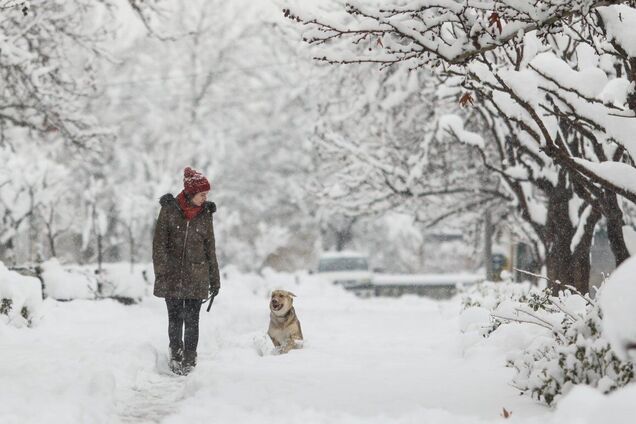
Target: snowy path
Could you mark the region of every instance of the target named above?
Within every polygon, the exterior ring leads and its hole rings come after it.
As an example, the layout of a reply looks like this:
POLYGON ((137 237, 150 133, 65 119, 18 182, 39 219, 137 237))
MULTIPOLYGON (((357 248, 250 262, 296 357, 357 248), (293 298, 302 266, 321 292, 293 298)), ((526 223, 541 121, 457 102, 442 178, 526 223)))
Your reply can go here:
POLYGON ((166 361, 157 357, 158 368, 159 372, 155 370, 141 372, 137 374, 135 384, 123 392, 121 396, 122 400, 119 405, 118 415, 123 423, 136 423, 159 422, 165 417, 173 413, 177 402, 183 400, 185 393, 186 381, 185 377, 172 376, 168 374, 169 370, 166 361))
POLYGON ((127 307, 108 301, 47 302, 45 319, 31 331, 8 329, 0 356, 0 376, 10 383, 2 396, 9 407, 0 409, 0 422, 163 423, 209 422, 346 423, 428 422, 476 423, 499 421, 502 407, 513 411, 515 419, 524 417, 538 422, 550 412, 508 387, 510 370, 504 368, 502 354, 484 347, 465 351, 457 327, 457 303, 440 303, 420 298, 359 300, 334 288, 322 289, 297 287, 296 307, 306 339, 305 349, 280 356, 259 353, 269 346, 265 335, 268 319, 266 289, 252 290, 226 288, 210 314, 202 313, 199 367, 188 378, 167 376, 164 306, 160 300, 149 298, 140 305, 127 307), (33 395, 37 394, 38 408, 28 408, 33 395))

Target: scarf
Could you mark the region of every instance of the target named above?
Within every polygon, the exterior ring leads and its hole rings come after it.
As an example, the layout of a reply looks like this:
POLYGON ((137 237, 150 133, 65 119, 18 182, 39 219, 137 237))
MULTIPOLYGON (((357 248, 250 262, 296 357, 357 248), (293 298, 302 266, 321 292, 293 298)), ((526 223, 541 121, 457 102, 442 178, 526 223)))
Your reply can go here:
POLYGON ((183 190, 176 198, 179 206, 183 212, 187 221, 194 219, 201 211, 203 209, 203 205, 201 206, 196 206, 190 203, 187 199, 183 190))

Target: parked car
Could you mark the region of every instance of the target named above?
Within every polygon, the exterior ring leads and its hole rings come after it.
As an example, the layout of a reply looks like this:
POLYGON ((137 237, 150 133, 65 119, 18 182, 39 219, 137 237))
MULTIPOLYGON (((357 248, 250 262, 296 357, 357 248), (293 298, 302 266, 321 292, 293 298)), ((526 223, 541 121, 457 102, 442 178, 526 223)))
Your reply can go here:
POLYGON ((373 273, 370 269, 368 257, 362 253, 350 251, 342 251, 338 252, 326 252, 321 255, 318 263, 317 272, 322 277, 346 288, 351 288, 371 285, 373 273))

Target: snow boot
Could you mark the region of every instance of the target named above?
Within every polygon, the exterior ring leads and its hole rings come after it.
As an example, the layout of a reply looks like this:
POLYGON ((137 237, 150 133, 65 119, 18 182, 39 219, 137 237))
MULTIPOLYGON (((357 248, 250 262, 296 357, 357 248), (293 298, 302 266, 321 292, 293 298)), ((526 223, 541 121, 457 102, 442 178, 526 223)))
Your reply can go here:
POLYGON ((175 348, 170 347, 170 358, 169 365, 172 372, 179 375, 183 374, 182 364, 183 358, 183 351, 181 347, 175 348))
POLYGON ((183 375, 186 375, 190 373, 195 367, 197 362, 196 360, 197 356, 197 352, 195 351, 189 351, 185 350, 184 353, 182 365, 182 371, 183 375))

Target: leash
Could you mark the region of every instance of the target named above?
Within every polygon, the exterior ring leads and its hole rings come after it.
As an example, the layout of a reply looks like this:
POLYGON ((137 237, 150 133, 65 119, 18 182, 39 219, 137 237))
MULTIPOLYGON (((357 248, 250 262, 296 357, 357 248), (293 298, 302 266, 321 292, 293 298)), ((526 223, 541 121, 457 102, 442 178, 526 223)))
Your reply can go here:
POLYGON ((210 312, 213 302, 215 295, 211 295, 210 297, 205 300, 202 301, 202 305, 209 301, 209 303, 206 312, 210 312))

